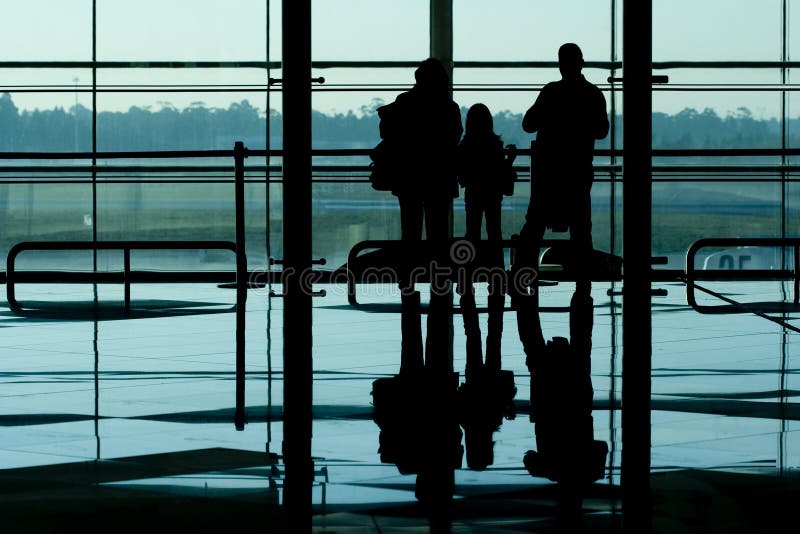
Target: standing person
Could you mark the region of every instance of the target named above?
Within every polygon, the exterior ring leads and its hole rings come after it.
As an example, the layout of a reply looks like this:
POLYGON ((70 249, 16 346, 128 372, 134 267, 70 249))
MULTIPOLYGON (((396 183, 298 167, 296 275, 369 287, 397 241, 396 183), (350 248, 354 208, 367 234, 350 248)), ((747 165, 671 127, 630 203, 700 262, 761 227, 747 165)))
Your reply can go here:
MULTIPOLYGON (((415 72, 416 83, 412 89, 399 95, 394 102, 378 109, 381 137, 391 149, 396 168, 394 173, 397 178, 392 193, 399 198, 401 224, 401 238, 405 243, 399 279, 402 296, 402 329, 401 374, 407 371, 416 372, 422 369, 422 349, 419 295, 410 276, 411 259, 418 253, 424 223, 426 237, 434 251, 446 253, 449 234, 449 216, 453 199, 459 195, 455 166, 455 153, 463 130, 459 106, 452 100, 448 74, 440 61, 430 58, 423 61, 415 72)), ((426 348, 425 367, 438 372, 451 371, 446 349, 449 336, 447 303, 450 296, 447 287, 435 287, 432 280, 426 348)))
POLYGON ((480 240, 482 221, 485 215, 488 240, 502 240, 500 212, 502 197, 512 192, 514 176, 511 167, 516 157, 516 145, 510 145, 508 158, 504 157, 503 145, 499 136, 494 133, 492 114, 482 102, 472 106, 467 113, 465 134, 458 148, 458 183, 465 188, 466 238, 472 240, 480 240))
POLYGON ((537 132, 532 165, 531 199, 523 228, 520 233, 521 245, 517 258, 519 266, 537 266, 540 243, 546 227, 569 227, 571 245, 570 266, 576 276, 576 291, 587 294, 591 287, 588 273, 592 250, 590 192, 593 180, 592 160, 595 140, 603 139, 608 133, 609 127, 605 99, 601 91, 581 74, 584 62, 581 50, 575 43, 565 43, 558 51, 559 68, 562 78, 546 85, 523 119, 523 129, 530 133, 537 132))
MULTIPOLYGON (((491 112, 483 103, 472 105, 467 114, 465 135, 458 148, 457 157, 458 181, 465 189, 466 239, 474 243, 480 241, 482 222, 485 216, 488 241, 498 242, 496 248, 491 248, 491 267, 505 268, 502 249, 498 243, 502 240, 501 217, 502 196, 513 194, 515 176, 512 166, 516 156, 516 147, 510 144, 508 158, 504 154, 502 139, 494 132, 491 112)), ((502 321, 504 302, 504 290, 502 281, 495 274, 490 279, 488 334, 486 342, 486 368, 493 371, 499 371, 501 367, 501 353, 502 321)), ((480 329, 474 299, 471 273, 461 288, 461 303, 467 340, 467 380, 478 374, 483 365, 481 353, 480 329)))
POLYGON ((424 220, 427 240, 443 240, 448 238, 448 216, 452 199, 458 196, 455 165, 455 152, 463 131, 459 106, 451 99, 449 80, 446 70, 439 60, 430 58, 423 61, 415 72, 416 83, 412 89, 399 95, 394 102, 377 109, 380 119, 380 135, 392 148, 398 178, 391 192, 398 197, 401 213, 401 239, 408 241, 420 241, 424 220))

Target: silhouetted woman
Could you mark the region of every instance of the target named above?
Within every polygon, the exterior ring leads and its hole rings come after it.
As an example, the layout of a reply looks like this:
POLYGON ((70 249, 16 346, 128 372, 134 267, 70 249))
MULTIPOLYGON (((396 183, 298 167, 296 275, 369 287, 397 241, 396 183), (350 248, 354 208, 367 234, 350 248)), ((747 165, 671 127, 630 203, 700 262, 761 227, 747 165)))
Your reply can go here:
MULTIPOLYGON (((459 196, 455 165, 455 154, 463 130, 459 108, 450 95, 449 77, 443 65, 436 59, 430 58, 423 61, 415 72, 416 83, 412 89, 399 95, 393 103, 378 109, 380 120, 380 135, 392 152, 396 168, 396 182, 391 192, 398 197, 400 207, 401 237, 406 244, 401 262, 406 264, 400 267, 399 280, 402 291, 402 330, 401 373, 420 371, 423 362, 419 302, 419 293, 414 291, 410 273, 413 256, 418 253, 424 220, 426 237, 436 251, 446 257, 449 232, 449 216, 453 198, 459 196)), ((444 287, 431 287, 425 367, 440 374, 452 371, 447 349, 448 337, 448 300, 450 296, 445 282, 444 287)))
POLYGON ((391 147, 397 167, 397 181, 392 193, 398 197, 401 213, 402 240, 421 240, 424 219, 427 240, 447 239, 448 235, 448 215, 452 199, 458 196, 455 166, 455 153, 463 130, 459 107, 450 97, 448 75, 442 64, 433 57, 422 62, 415 72, 416 83, 412 89, 399 95, 393 103, 377 109, 381 120, 381 136, 391 147))

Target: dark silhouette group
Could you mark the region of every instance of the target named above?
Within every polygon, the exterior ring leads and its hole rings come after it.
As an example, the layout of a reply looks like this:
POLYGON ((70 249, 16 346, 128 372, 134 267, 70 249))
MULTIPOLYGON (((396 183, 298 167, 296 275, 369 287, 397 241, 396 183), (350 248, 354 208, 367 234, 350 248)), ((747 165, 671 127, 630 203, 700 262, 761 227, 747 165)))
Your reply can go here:
POLYGON ((593 180, 592 160, 595 140, 605 138, 609 128, 604 95, 580 73, 584 63, 580 47, 568 42, 558 50, 561 79, 547 84, 523 118, 523 130, 537 135, 532 148, 531 198, 523 226, 510 247, 504 239, 500 215, 503 196, 512 195, 516 178, 513 166, 518 150, 494 133, 491 111, 481 102, 469 108, 464 132, 458 106, 451 97, 448 72, 436 58, 423 61, 415 73, 416 85, 379 110, 381 139, 391 147, 397 179, 391 188, 400 205, 402 243, 397 277, 401 291, 401 370, 395 378, 375 381, 372 397, 381 434, 381 458, 397 464, 401 471, 418 473, 417 497, 440 512, 453 491, 453 470, 461 464, 460 426, 465 429, 468 465, 481 470, 492 463, 492 436, 504 416, 513 416, 514 374, 502 371, 501 342, 506 293, 510 296, 531 377, 531 418, 536 424, 537 451, 526 454, 525 463, 532 475, 545 476, 574 489, 602 477, 606 443, 593 441, 591 414, 592 393, 590 363, 593 304, 590 292, 592 252, 590 192, 593 180), (520 277, 522 271, 537 272, 542 241, 546 228, 570 232, 570 245, 563 269, 573 274, 576 285, 570 309, 570 338, 544 339, 539 318, 538 277, 520 277), (433 265, 458 267, 457 290, 466 337, 466 382, 459 388, 449 352, 452 277, 436 278, 433 265), (421 329, 420 293, 415 290, 420 264, 427 262, 431 286, 424 356, 421 329), (483 278, 488 282, 488 328, 484 355, 473 283, 483 278), (467 234, 459 241, 451 239, 452 199, 459 195, 459 184, 464 190, 467 234), (505 249, 513 249, 510 271, 505 269, 505 249), (454 252, 456 245, 468 247, 466 258, 454 252), (484 219, 487 239, 481 239, 484 219))

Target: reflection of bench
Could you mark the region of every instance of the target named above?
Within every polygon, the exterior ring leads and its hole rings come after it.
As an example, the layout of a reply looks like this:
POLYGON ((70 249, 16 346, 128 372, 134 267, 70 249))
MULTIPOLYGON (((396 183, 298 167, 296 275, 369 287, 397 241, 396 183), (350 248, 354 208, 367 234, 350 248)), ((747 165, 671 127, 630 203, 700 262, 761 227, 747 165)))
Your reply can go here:
POLYGON ((134 282, 153 282, 176 283, 199 282, 236 282, 235 266, 230 272, 206 271, 176 272, 164 271, 131 271, 130 254, 132 250, 226 250, 236 254, 236 243, 228 241, 67 241, 60 242, 44 241, 42 242, 24 242, 14 245, 8 253, 6 282, 7 288, 7 299, 11 309, 18 312, 22 310, 22 306, 17 302, 15 294, 15 284, 24 283, 74 283, 101 284, 119 283, 124 285, 124 304, 126 313, 130 312, 130 285, 134 282), (17 271, 15 266, 17 256, 24 251, 77 251, 80 250, 94 251, 105 250, 119 250, 123 252, 123 271, 74 271, 52 270, 17 271))
MULTIPOLYGON (((380 283, 385 284, 398 282, 397 274, 402 264, 406 268, 417 268, 414 278, 415 282, 425 283, 430 281, 430 270, 425 268, 431 264, 437 253, 441 256, 442 251, 433 251, 429 243, 423 240, 413 244, 411 248, 413 258, 405 257, 407 244, 399 240, 368 240, 357 243, 350 250, 347 263, 332 274, 332 279, 337 280, 346 275, 348 295, 348 302, 352 305, 358 305, 356 294, 356 284, 380 283)), ((540 278, 555 281, 575 281, 575 276, 567 261, 569 240, 544 239, 541 245, 540 278)), ((601 251, 594 250, 590 275, 593 281, 621 281, 621 258, 601 251)), ((459 252, 464 252, 468 242, 463 239, 452 238, 443 253, 447 261, 446 267, 451 268, 451 280, 457 280, 457 268, 465 266, 467 262, 459 261, 459 252)), ((470 268, 491 268, 491 251, 497 244, 481 240, 474 251, 474 261, 468 263, 470 268)), ((520 240, 504 240, 499 243, 503 250, 512 250, 519 246, 520 240)))

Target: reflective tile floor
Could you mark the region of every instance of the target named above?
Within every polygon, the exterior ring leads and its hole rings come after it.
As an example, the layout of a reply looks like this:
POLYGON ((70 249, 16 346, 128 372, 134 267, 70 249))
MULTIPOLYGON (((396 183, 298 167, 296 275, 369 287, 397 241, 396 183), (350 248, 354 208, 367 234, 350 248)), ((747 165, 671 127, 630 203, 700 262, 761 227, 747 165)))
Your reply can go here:
MULTIPOLYGON (((122 287, 98 286, 99 313, 94 313, 92 286, 20 285, 16 296, 29 310, 20 314, 0 308, 0 488, 3 531, 63 531, 64 522, 112 522, 120 531, 160 528, 281 530, 282 485, 283 312, 279 298, 269 298, 267 289, 249 290, 246 317, 246 428, 235 430, 235 291, 206 284, 134 284, 131 317, 121 315, 122 287)), ((683 284, 659 284, 668 294, 653 298, 652 445, 653 523, 660 532, 770 532, 784 519, 793 520, 792 506, 800 495, 800 424, 797 332, 752 314, 702 314, 688 307, 683 284)), ((415 495, 417 477, 381 460, 378 425, 373 421, 372 382, 398 372, 400 339, 399 297, 390 286, 359 286, 359 308, 348 305, 344 286, 326 286, 327 295, 314 301, 313 526, 319 532, 427 531, 431 516, 415 495)), ((509 413, 493 436, 492 464, 481 470, 470 469, 464 457, 456 470, 450 527, 456 532, 552 532, 564 528, 557 483, 529 474, 521 460, 536 444, 529 414, 529 380, 514 314, 504 314, 503 367, 515 373, 515 417, 509 413)), ((595 283, 592 359, 594 438, 609 445, 604 478, 592 485, 566 531, 615 532, 620 530, 622 317, 618 285, 595 283)), ((573 285, 542 288, 542 325, 545 337, 568 336, 568 305, 573 285)), ((761 301, 784 297, 776 284, 737 284, 736 289, 707 285, 739 301, 761 301)), ((460 315, 454 315, 454 366, 463 376, 465 357, 463 326, 460 315)), ((793 316, 776 315, 791 326, 800 326, 793 316)), ((700 302, 720 304, 713 296, 699 295, 700 302)), ((422 449, 430 445, 423 435, 416 437, 422 449)), ((486 332, 486 315, 481 315, 482 332, 486 332)))

